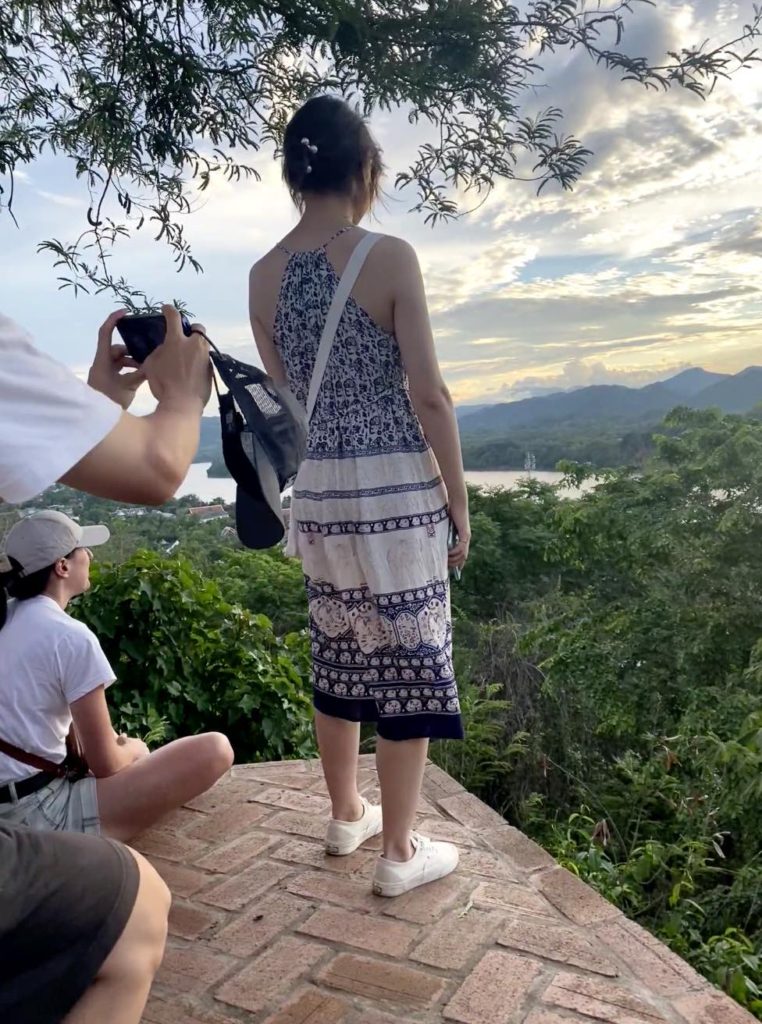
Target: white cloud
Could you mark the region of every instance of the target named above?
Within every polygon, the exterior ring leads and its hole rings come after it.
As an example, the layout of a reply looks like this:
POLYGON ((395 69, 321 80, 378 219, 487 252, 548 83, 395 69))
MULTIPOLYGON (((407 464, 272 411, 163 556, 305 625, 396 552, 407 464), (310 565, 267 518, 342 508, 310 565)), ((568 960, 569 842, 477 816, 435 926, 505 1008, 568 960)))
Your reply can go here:
MULTIPOLYGON (((557 103, 565 109, 564 127, 595 151, 589 166, 573 194, 550 188, 537 198, 531 185, 504 181, 479 211, 459 222, 431 230, 407 211, 415 196, 393 194, 378 215, 377 229, 406 236, 420 251, 443 370, 458 400, 476 401, 609 381, 644 383, 699 362, 711 369, 736 370, 757 360, 762 336, 762 101, 761 75, 747 71, 722 81, 706 102, 679 90, 665 95, 617 79, 576 50, 551 61, 534 98, 527 93, 526 111, 557 103)), ((174 276, 166 252, 144 232, 117 250, 118 265, 135 284, 157 297, 184 297, 221 345, 254 362, 255 356, 246 318, 246 275, 250 264, 293 225, 295 214, 270 153, 253 157, 263 180, 237 183, 215 179, 187 221, 186 232, 206 274, 174 276)), ((68 163, 53 160, 20 177, 18 211, 24 230, 17 234, 5 220, 6 261, 2 304, 34 330, 44 347, 77 365, 86 363, 97 324, 112 306, 104 297, 78 300, 57 293, 48 259, 34 255, 34 242, 42 237, 74 238, 82 227, 82 193, 66 189, 68 163)), ((624 39, 628 52, 655 56, 705 38, 727 38, 748 14, 747 3, 703 1, 638 7, 624 39)), ((410 159, 424 128, 408 125, 404 111, 381 114, 373 121, 392 173, 410 159)))
POLYGON ((669 377, 688 367, 688 363, 663 363, 646 369, 632 368, 611 368, 601 362, 574 359, 562 366, 558 371, 542 376, 519 377, 510 384, 495 390, 490 397, 500 401, 511 401, 538 395, 571 390, 591 385, 616 384, 631 387, 640 387, 669 377))

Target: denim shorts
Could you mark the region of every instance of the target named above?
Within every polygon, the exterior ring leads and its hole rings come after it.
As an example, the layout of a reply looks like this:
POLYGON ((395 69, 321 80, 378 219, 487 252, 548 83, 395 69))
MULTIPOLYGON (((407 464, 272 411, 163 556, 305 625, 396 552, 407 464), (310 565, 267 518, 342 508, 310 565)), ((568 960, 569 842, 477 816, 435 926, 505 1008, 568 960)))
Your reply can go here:
POLYGON ((66 779, 55 779, 47 785, 19 800, 0 804, 0 824, 18 825, 37 830, 69 831, 96 835, 100 834, 100 821, 98 808, 96 778, 89 776, 74 783, 66 779))

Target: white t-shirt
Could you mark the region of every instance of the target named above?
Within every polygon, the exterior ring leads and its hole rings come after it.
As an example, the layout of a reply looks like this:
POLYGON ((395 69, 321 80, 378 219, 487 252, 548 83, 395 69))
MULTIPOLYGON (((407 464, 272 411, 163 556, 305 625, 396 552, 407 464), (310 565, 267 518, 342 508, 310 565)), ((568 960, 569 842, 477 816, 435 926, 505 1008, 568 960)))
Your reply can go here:
POLYGON ((0 313, 0 499, 13 503, 29 500, 59 479, 102 441, 117 423, 122 411, 116 403, 79 380, 70 370, 37 350, 23 330, 0 313))
MULTIPOLYGON (((95 634, 86 626, 71 617, 51 598, 40 596, 24 601, 9 601, 7 620, 0 633, 0 737, 22 749, 58 763, 66 756, 66 737, 71 724, 70 704, 101 686, 109 686, 116 678, 95 634)), ((36 773, 35 769, 0 753, 0 785, 26 778, 36 773)))

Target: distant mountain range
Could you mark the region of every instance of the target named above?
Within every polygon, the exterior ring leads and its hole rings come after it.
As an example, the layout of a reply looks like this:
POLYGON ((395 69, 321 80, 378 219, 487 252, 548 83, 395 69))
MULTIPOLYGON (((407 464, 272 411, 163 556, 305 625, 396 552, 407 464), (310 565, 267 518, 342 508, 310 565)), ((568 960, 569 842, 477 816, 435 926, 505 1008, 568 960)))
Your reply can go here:
MULTIPOLYGON (((521 468, 526 447, 538 452, 538 468, 552 468, 559 458, 572 457, 573 446, 569 443, 542 451, 538 437, 545 430, 557 436, 560 427, 563 437, 593 436, 601 429, 621 426, 625 431, 652 428, 674 407, 684 405, 698 409, 715 407, 727 413, 745 413, 762 401, 762 367, 753 366, 733 375, 710 372, 698 367, 685 370, 663 381, 638 388, 615 385, 597 385, 500 404, 460 406, 456 410, 469 468, 521 468), (512 438, 517 451, 510 452, 504 443, 512 438)), ((216 416, 203 418, 197 462, 215 462, 221 467, 220 421, 216 416)), ((611 456, 596 458, 590 451, 590 443, 579 457, 603 464, 611 464, 611 456)))
POLYGON ((762 400, 762 367, 752 366, 734 375, 709 372, 700 368, 691 368, 663 381, 638 388, 632 388, 620 385, 597 385, 497 405, 462 407, 458 415, 461 434, 465 436, 503 434, 512 430, 565 425, 619 422, 624 425, 655 423, 675 406, 684 405, 698 409, 717 407, 726 413, 741 413, 749 411, 762 400))

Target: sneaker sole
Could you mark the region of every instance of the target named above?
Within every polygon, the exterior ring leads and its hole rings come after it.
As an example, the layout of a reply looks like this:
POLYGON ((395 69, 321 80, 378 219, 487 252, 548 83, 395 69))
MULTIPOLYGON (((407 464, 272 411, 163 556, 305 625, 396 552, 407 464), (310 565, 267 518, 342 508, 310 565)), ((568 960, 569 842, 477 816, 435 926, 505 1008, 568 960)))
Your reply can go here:
POLYGON ((423 879, 423 872, 406 880, 397 882, 381 882, 374 879, 372 890, 375 895, 387 898, 394 898, 414 889, 431 883, 451 874, 458 868, 459 859, 453 866, 433 876, 423 879))
POLYGON ((346 846, 345 845, 325 844, 325 851, 328 856, 345 856, 355 852, 365 841, 364 837, 359 843, 346 846))
POLYGON ((358 849, 367 841, 382 833, 380 829, 377 831, 372 831, 365 834, 360 838, 349 843, 339 844, 326 842, 324 845, 325 852, 330 856, 346 856, 354 852, 358 849))

